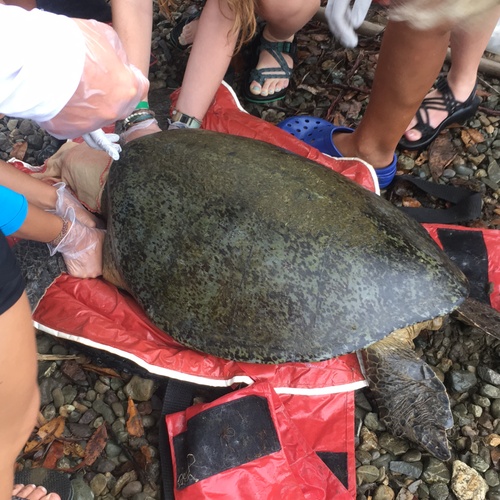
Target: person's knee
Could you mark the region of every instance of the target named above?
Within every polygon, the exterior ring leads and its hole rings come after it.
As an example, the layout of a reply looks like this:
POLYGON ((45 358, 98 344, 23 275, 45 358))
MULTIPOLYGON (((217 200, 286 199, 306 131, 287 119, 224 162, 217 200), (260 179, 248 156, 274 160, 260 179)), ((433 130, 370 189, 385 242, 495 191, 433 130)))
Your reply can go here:
POLYGON ((320 0, 309 0, 304 2, 303 0, 292 0, 286 3, 286 7, 280 0, 261 0, 258 2, 257 11, 259 16, 269 23, 275 23, 283 24, 287 23, 296 24, 305 24, 316 13, 320 6, 320 0))

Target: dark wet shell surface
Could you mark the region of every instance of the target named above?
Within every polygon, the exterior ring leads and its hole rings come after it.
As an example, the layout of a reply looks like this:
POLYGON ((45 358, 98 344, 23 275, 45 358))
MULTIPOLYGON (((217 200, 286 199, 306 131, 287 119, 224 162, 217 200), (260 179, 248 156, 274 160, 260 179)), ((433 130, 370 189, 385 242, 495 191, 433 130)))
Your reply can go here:
POLYGON ((259 362, 318 361, 368 346, 396 329, 452 311, 468 293, 465 278, 416 223, 386 201, 324 167, 263 142, 205 131, 180 130, 156 134, 131 142, 110 171, 105 197, 108 213, 108 235, 106 239, 105 266, 116 269, 153 322, 180 342, 199 350, 230 359, 259 362))

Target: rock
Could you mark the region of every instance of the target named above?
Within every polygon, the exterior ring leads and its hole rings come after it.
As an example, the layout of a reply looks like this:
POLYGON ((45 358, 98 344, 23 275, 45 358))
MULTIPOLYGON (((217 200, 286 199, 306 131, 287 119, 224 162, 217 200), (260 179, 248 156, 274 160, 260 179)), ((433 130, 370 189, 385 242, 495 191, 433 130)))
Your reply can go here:
POLYGON ((373 500, 392 500, 395 498, 395 494, 394 490, 390 487, 386 485, 380 485, 376 490, 373 496, 373 500))
POLYGON ((363 465, 358 467, 356 471, 357 483, 358 485, 375 482, 379 476, 379 469, 371 465, 363 465))
POLYGON ((90 482, 90 487, 92 491, 95 496, 100 496, 104 491, 107 487, 107 481, 106 477, 102 474, 96 474, 90 482))
POLYGON ((473 469, 460 460, 455 460, 453 463, 453 473, 451 481, 451 488, 459 500, 484 500, 488 491, 488 486, 482 477, 473 469))
POLYGON ((459 370, 453 371, 448 375, 450 386, 453 391, 461 393, 466 392, 476 386, 477 382, 477 378, 475 374, 465 370, 459 370))
POLYGON ((125 394, 129 397, 136 401, 147 401, 151 398, 153 393, 155 389, 154 385, 154 381, 150 379, 145 379, 138 376, 134 375, 127 385, 125 385, 124 390, 125 394))
POLYGON ((423 465, 419 462, 409 463, 402 461, 392 461, 389 465, 390 470, 393 472, 405 475, 406 476, 417 479, 422 475, 423 465))
POLYGON ((447 486, 443 483, 436 483, 432 485, 431 485, 429 489, 429 493, 431 498, 435 500, 444 500, 448 498, 449 494, 449 490, 447 486))
POLYGON ((431 457, 428 461, 427 465, 422 475, 422 479, 428 484, 432 484, 440 482, 443 483, 447 483, 450 479, 450 473, 445 463, 431 457))
POLYGON ((94 494, 88 484, 84 481, 83 477, 79 476, 76 478, 71 480, 74 495, 73 496, 73 500, 94 500, 94 494))
POLYGON ((124 487, 121 492, 121 495, 125 498, 129 498, 141 492, 142 490, 142 485, 140 481, 133 481, 124 486, 124 487))
POLYGON ((476 371, 479 377, 483 380, 488 383, 496 386, 500 386, 500 374, 494 370, 486 366, 478 366, 476 371))

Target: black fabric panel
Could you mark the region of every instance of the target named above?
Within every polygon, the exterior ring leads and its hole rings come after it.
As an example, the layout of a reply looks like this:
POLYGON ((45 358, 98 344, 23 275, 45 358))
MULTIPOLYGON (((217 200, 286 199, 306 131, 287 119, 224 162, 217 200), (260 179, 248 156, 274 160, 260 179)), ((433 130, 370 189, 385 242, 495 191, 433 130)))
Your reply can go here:
POLYGON ((266 398, 256 396, 247 396, 242 398, 225 403, 202 412, 190 419, 187 424, 187 431, 174 437, 174 448, 177 471, 176 485, 177 489, 183 489, 198 481, 215 475, 229 469, 234 468, 259 458, 279 451, 281 447, 266 398))
POLYGON ((37 6, 38 8, 52 13, 65 15, 71 17, 85 19, 94 19, 101 22, 107 23, 111 22, 111 6, 104 0, 37 0, 37 6))
POLYGON ((443 246, 444 251, 450 258, 462 271, 468 278, 470 285, 470 297, 490 305, 489 290, 488 261, 488 254, 482 232, 478 231, 473 231, 449 229, 438 229, 438 237, 443 246))
POLYGON ((316 452, 319 457, 327 466, 331 471, 341 482, 346 489, 348 489, 348 454, 345 452, 316 452))
POLYGON ((0 230, 0 315, 10 309, 19 299, 24 291, 25 285, 19 266, 10 248, 7 239, 0 230))

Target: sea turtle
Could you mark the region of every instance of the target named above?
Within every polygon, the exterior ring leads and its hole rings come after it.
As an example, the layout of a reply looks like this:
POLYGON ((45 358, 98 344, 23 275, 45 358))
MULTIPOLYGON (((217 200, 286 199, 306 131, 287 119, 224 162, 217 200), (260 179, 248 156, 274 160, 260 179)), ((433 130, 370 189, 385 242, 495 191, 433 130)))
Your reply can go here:
POLYGON ((330 169, 269 144, 245 138, 207 131, 177 130, 144 137, 125 146, 121 159, 112 165, 103 198, 108 230, 104 252, 104 278, 130 291, 154 323, 182 344, 223 358, 253 363, 314 362, 361 350, 364 354, 366 373, 384 421, 395 435, 408 437, 442 460, 450 458, 445 431, 454 423, 445 389, 430 367, 415 356, 411 339, 430 321, 458 309, 468 296, 468 282, 463 274, 435 244, 421 226, 386 201, 330 169))

